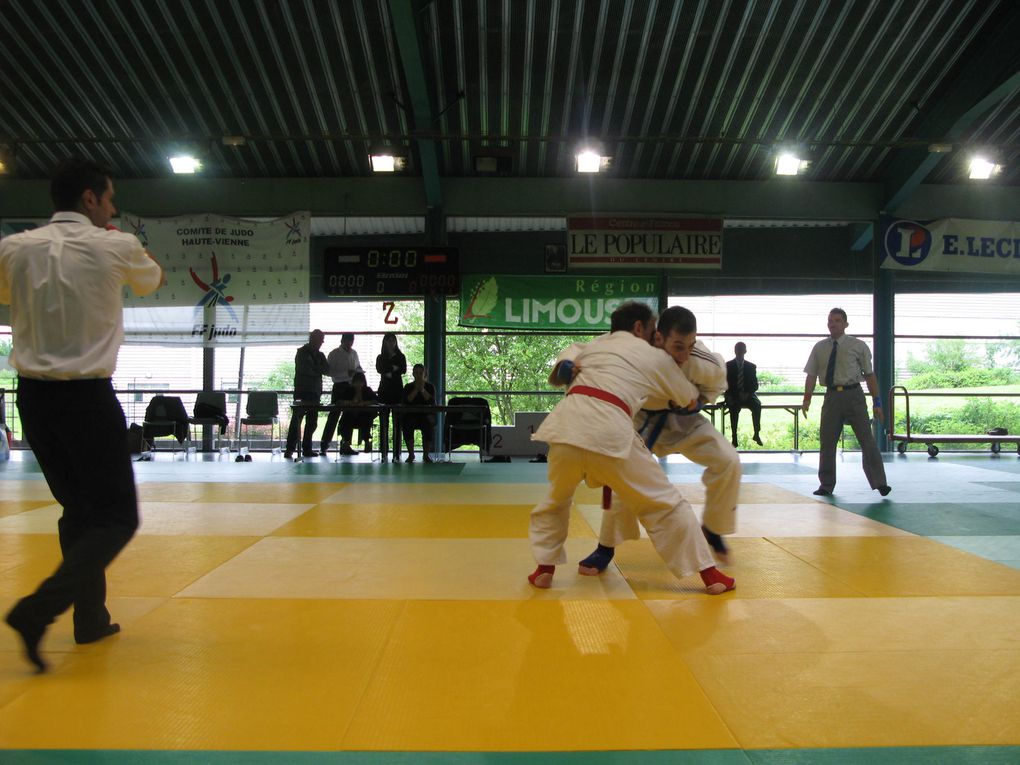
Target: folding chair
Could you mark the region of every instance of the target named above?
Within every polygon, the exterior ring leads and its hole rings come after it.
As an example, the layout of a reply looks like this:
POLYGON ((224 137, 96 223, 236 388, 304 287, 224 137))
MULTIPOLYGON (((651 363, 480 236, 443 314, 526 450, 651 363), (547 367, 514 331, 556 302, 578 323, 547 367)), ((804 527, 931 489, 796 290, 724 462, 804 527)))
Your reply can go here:
POLYGON ((146 441, 152 444, 152 453, 157 451, 155 439, 171 435, 172 455, 176 454, 177 445, 181 444, 186 454, 190 453, 192 444, 186 411, 180 397, 155 395, 147 407, 142 425, 143 450, 146 441))
POLYGON ((230 448, 230 437, 227 431, 226 394, 222 391, 200 391, 197 395, 193 411, 194 416, 188 418, 191 443, 197 443, 194 430, 195 426, 210 426, 215 428, 215 451, 221 451, 221 444, 224 433, 227 433, 227 452, 230 448))
MULTIPOLYGON (((270 442, 277 444, 271 448, 274 453, 282 451, 282 430, 279 419, 278 401, 277 392, 253 391, 248 394, 246 409, 247 416, 240 419, 241 431, 239 442, 239 450, 241 441, 246 442, 245 452, 251 451, 250 426, 270 426, 270 442), (276 435, 274 439, 273 431, 276 427, 276 435)), ((250 454, 246 453, 243 461, 250 461, 250 454)))
POLYGON ((451 408, 459 406, 465 407, 465 411, 446 411, 444 427, 444 448, 447 453, 451 453, 461 445, 477 445, 479 449, 479 459, 483 462, 485 454, 490 450, 491 436, 491 413, 487 400, 479 397, 453 397, 448 400, 447 406, 451 408))

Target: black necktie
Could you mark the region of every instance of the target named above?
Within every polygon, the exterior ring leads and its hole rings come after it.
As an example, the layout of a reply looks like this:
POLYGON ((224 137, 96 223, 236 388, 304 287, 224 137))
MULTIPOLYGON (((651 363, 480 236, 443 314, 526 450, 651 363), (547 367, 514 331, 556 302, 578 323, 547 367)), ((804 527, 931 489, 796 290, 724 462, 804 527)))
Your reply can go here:
POLYGON ((824 384, 828 387, 834 385, 834 375, 838 343, 833 340, 832 349, 827 365, 824 384))
POLYGON ((738 392, 744 392, 744 378, 743 361, 739 362, 738 361, 737 383, 737 388, 738 392))

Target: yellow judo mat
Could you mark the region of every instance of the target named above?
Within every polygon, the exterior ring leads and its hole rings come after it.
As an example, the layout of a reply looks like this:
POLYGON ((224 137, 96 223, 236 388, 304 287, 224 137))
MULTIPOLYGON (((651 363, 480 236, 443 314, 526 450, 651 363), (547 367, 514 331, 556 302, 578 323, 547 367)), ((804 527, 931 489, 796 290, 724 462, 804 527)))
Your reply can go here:
MULTIPOLYGON (((551 590, 534 590, 525 579, 534 566, 527 540, 529 510, 546 489, 538 469, 532 481, 494 482, 143 482, 139 486, 143 526, 109 571, 109 606, 124 632, 95 645, 75 646, 67 613, 51 628, 41 647, 52 671, 33 676, 12 630, 0 631, 0 747, 12 753, 33 750, 240 752, 697 752, 738 757, 697 762, 745 762, 753 750, 861 749, 867 747, 990 747, 995 756, 1014 757, 1020 735, 1020 571, 765 481, 744 485, 732 550, 737 590, 715 598, 705 595, 698 577, 676 581, 644 538, 620 547, 613 565, 600 577, 578 576, 575 563, 558 568, 551 590)), ((41 480, 0 482, 0 606, 5 610, 46 576, 60 560, 55 530, 59 511, 41 480)), ((598 490, 581 489, 572 515, 568 552, 574 563, 594 548, 600 513, 598 490)), ((704 492, 693 475, 677 483, 699 512, 704 492)))

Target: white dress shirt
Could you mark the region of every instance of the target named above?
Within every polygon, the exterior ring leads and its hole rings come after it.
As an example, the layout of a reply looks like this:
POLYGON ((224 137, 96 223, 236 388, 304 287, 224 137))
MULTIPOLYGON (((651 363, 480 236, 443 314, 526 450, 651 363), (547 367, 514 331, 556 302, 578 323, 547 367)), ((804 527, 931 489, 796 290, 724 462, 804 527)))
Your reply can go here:
MULTIPOLYGON (((858 338, 845 334, 837 340, 837 353, 832 385, 837 386, 853 385, 862 381, 874 372, 871 352, 866 343, 858 338)), ((807 374, 817 376, 821 386, 827 382, 823 379, 833 347, 833 337, 828 337, 815 344, 804 370, 807 374)))
POLYGON ((334 384, 350 383, 355 373, 364 371, 361 366, 358 354, 353 348, 349 351, 340 346, 330 352, 327 358, 330 376, 334 384))
POLYGON ((160 286, 161 269, 146 253, 135 235, 98 228, 80 213, 63 211, 53 215, 48 225, 6 237, 0 243, 0 303, 10 303, 14 344, 9 363, 24 377, 52 380, 111 378, 115 369, 118 351, 123 339, 122 287, 128 284, 137 295, 149 294, 160 286))

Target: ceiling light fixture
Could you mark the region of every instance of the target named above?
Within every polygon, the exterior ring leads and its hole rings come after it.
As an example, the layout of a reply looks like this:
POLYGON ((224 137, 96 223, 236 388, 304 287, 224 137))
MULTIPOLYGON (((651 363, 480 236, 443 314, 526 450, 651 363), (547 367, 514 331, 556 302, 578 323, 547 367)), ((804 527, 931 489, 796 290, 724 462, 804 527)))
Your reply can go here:
POLYGON ((954 147, 953 143, 931 143, 928 147, 928 152, 938 154, 945 153, 949 153, 953 151, 954 147))
POLYGON ((608 168, 610 158, 601 155, 596 151, 588 149, 581 151, 575 155, 576 169, 577 173, 597 173, 603 171, 608 168))
POLYGON ((472 157, 474 172, 479 175, 499 175, 504 176, 512 174, 514 166, 514 154, 497 150, 486 150, 486 154, 479 154, 472 157))
POLYGON ((399 146, 383 144, 369 147, 369 160, 372 173, 391 173, 403 171, 407 163, 406 149, 399 146))
POLYGON ((224 146, 237 147, 244 146, 246 143, 246 137, 242 135, 226 135, 221 138, 221 142, 224 146))
POLYGON ((167 158, 168 159, 172 169, 175 174, 193 174, 202 168, 202 163, 194 157, 189 155, 180 155, 167 158))
POLYGON ((783 152, 777 156, 776 160, 775 171, 776 175, 795 176, 803 172, 807 167, 809 163, 798 156, 790 152, 783 152))
POLYGON ((1001 166, 994 163, 984 157, 976 156, 971 158, 969 166, 969 178, 973 180, 987 180, 997 173, 1001 170, 1001 166))
POLYGON ((396 168, 396 159, 393 155, 387 154, 372 154, 370 158, 371 165, 373 172, 394 172, 396 168))

